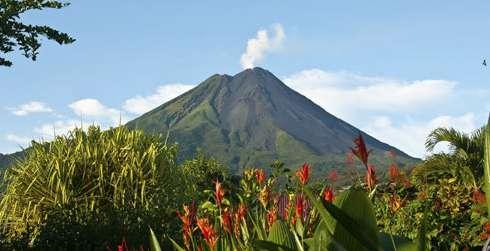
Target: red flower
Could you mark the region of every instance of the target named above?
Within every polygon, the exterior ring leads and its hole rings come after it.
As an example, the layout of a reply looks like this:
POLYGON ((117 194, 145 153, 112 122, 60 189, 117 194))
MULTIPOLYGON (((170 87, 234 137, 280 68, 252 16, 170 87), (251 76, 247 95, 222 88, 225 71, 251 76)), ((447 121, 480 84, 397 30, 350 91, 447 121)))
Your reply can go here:
POLYGON ((309 178, 310 169, 311 167, 305 162, 302 167, 299 168, 296 172, 296 176, 298 177, 301 184, 304 185, 308 182, 309 178))
POLYGON ((269 228, 271 225, 272 227, 272 225, 277 219, 277 214, 275 209, 273 208, 272 208, 267 211, 267 220, 269 228))
POLYGON ((214 250, 214 248, 218 239, 218 237, 213 227, 209 222, 210 221, 206 218, 202 218, 197 220, 197 224, 202 233, 203 236, 206 242, 211 249, 214 250))
POLYGON ((334 201, 334 192, 332 188, 330 187, 326 187, 324 191, 323 196, 324 200, 331 203, 334 201))
POLYGON ((241 223, 245 217, 247 212, 247 208, 246 208, 245 204, 241 203, 236 211, 234 215, 235 217, 234 227, 235 235, 238 237, 240 233, 241 228, 240 230, 241 223))
POLYGON ((336 182, 338 178, 338 174, 336 169, 332 169, 327 176, 327 180, 328 180, 332 183, 336 182))
MULTIPOLYGON (((472 194, 472 198, 474 202, 480 205, 482 205, 486 203, 486 199, 485 195, 479 188, 475 188, 475 189, 472 194)), ((489 226, 490 228, 490 223, 489 226)))
POLYGON ((261 184, 265 181, 266 177, 265 172, 263 169, 259 169, 255 171, 255 175, 258 183, 261 184))
POLYGON ((233 230, 232 225, 232 214, 230 213, 228 208, 225 208, 222 213, 221 218, 221 223, 224 230, 230 233, 232 233, 233 230))
POLYGON ((389 173, 390 181, 392 182, 396 182, 394 181, 398 180, 400 173, 396 164, 391 164, 389 168, 389 173))
POLYGON ((222 189, 222 184, 217 180, 213 183, 215 183, 215 192, 214 192, 216 204, 217 204, 220 209, 221 207, 221 203, 224 197, 225 192, 223 188, 222 189))
POLYGON ((309 213, 309 209, 310 205, 308 199, 307 201, 303 194, 300 194, 296 196, 295 211, 295 216, 300 219, 300 220, 305 221, 309 213))
POLYGON ((352 153, 359 158, 366 168, 367 168, 368 164, 368 158, 370 151, 368 151, 363 138, 361 134, 359 134, 359 135, 354 141, 355 147, 353 148, 351 148, 352 153))
POLYGON ((374 167, 373 165, 368 165, 366 175, 366 183, 369 189, 373 189, 376 183, 376 177, 374 167))
POLYGON ((184 240, 184 242, 187 248, 190 249, 190 239, 193 231, 193 227, 195 223, 196 219, 196 216, 197 208, 194 201, 190 207, 186 205, 183 206, 184 210, 184 214, 179 213, 177 210, 177 214, 183 223, 182 230, 184 240))

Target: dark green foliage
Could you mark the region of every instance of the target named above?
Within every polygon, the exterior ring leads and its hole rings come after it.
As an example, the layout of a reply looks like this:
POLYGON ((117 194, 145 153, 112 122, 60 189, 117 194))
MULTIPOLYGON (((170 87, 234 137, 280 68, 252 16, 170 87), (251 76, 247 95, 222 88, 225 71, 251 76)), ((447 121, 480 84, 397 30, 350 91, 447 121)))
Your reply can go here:
MULTIPOLYGON (((40 37, 44 37, 50 40, 55 40, 59 45, 73 43, 75 40, 67 34, 56 30, 48 26, 26 24, 20 21, 20 16, 31 10, 54 9, 61 9, 69 4, 63 2, 48 0, 0 0, 0 52, 6 54, 16 50, 21 50, 24 56, 35 61, 38 55, 38 50, 41 46, 40 41, 40 37)), ((0 66, 11 66, 13 63, 2 56, 0 59, 0 66)))
POLYGON ((182 172, 181 182, 185 183, 185 197, 191 199, 197 200, 206 199, 199 196, 205 194, 195 193, 198 191, 212 190, 211 189, 213 185, 211 181, 217 180, 222 181, 228 176, 228 171, 225 166, 224 166, 215 159, 211 157, 208 157, 203 153, 200 150, 193 159, 189 159, 183 162, 179 167, 182 172))

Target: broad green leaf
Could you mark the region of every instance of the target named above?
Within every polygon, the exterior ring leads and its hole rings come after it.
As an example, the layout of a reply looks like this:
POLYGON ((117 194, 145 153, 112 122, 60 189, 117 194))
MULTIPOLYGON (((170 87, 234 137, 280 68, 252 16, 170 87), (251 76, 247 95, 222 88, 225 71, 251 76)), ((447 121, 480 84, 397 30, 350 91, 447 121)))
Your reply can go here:
POLYGON ((320 200, 316 198, 308 188, 305 188, 304 191, 322 218, 322 223, 325 227, 319 226, 317 231, 327 231, 331 236, 332 241, 326 241, 334 245, 339 245, 348 250, 384 250, 378 243, 376 232, 376 223, 372 206, 364 191, 357 190, 352 188, 343 193, 337 198, 336 202, 342 209, 330 203, 323 204, 320 200))

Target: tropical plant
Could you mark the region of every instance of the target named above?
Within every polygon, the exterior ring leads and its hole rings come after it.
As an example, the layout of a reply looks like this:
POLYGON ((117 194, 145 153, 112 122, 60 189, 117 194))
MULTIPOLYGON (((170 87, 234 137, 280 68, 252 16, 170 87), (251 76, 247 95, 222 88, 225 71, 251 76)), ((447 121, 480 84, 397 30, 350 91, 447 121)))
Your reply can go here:
POLYGON ((452 156, 451 162, 455 161, 460 166, 470 169, 475 177, 481 177, 483 173, 483 162, 484 140, 485 140, 484 135, 485 127, 481 127, 472 133, 468 134, 458 131, 453 128, 438 128, 432 131, 427 138, 426 143, 426 149, 429 151, 433 151, 438 144, 442 142, 445 142, 449 144, 450 151, 449 155, 435 155, 443 158, 445 157, 452 156))
MULTIPOLYGON (((38 55, 38 50, 41 46, 39 37, 44 37, 50 40, 54 40, 61 45, 73 43, 75 40, 67 34, 56 30, 48 26, 26 24, 20 21, 21 16, 31 10, 54 9, 60 9, 69 5, 60 1, 44 0, 2 0, 0 3, 0 51, 4 54, 11 52, 17 49, 23 51, 24 56, 35 61, 38 55)), ((3 57, 0 57, 0 66, 11 66, 12 62, 3 57)))
POLYGON ((65 136, 57 136, 52 142, 44 143, 33 142, 24 159, 20 160, 8 169, 5 177, 6 189, 0 203, 0 223, 6 236, 13 239, 29 231, 31 245, 66 245, 70 240, 83 239, 98 245, 103 242, 114 243, 120 240, 121 235, 146 243, 147 235, 141 235, 150 225, 161 233, 171 231, 174 220, 172 209, 180 204, 182 186, 176 178, 180 176, 174 162, 177 150, 175 146, 163 144, 159 138, 145 135, 140 131, 131 131, 122 126, 104 131, 92 126, 86 130, 76 129, 65 136))

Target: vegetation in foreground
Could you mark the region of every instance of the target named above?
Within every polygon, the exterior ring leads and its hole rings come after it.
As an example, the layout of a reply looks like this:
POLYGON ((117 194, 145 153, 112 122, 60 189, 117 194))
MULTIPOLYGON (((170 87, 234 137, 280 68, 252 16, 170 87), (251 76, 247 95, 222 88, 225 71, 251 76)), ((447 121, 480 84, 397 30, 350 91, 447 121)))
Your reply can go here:
POLYGON ((161 139, 121 127, 103 131, 96 127, 91 127, 86 131, 78 129, 49 143, 33 143, 25 158, 14 164, 5 175, 4 193, 0 202, 0 219, 2 226, 2 248, 13 250, 67 250, 144 250, 161 246, 165 249, 188 250, 458 250, 481 247, 490 233, 485 194, 481 189, 484 161, 485 127, 470 136, 451 130, 436 130, 428 139, 428 148, 442 141, 448 141, 453 147, 450 154, 435 154, 411 170, 402 170, 397 167, 394 153, 388 156, 393 161, 385 175, 369 162, 370 151, 366 147, 361 136, 354 141, 354 146, 346 161, 343 173, 334 169, 319 179, 312 179, 311 174, 314 168, 306 163, 295 171, 287 170, 281 162, 275 161, 269 169, 253 168, 246 169, 241 177, 229 176, 221 165, 213 159, 200 154, 180 165, 176 165, 177 146, 164 144, 161 139), (339 187, 338 180, 347 173, 354 185, 347 187, 339 187))

